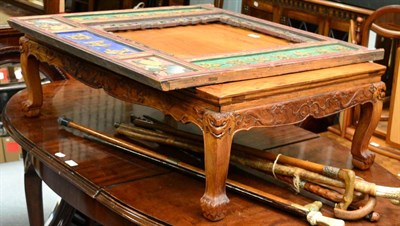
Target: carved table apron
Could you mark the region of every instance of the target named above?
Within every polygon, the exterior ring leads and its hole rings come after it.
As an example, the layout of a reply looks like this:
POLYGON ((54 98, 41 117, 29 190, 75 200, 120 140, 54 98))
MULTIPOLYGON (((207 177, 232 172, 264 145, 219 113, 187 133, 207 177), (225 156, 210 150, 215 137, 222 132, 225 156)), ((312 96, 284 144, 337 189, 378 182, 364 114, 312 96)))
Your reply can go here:
POLYGON ((27 116, 37 116, 40 112, 42 101, 42 90, 39 77, 38 62, 46 62, 58 67, 80 81, 92 87, 104 89, 107 93, 122 100, 153 107, 172 117, 176 120, 185 123, 192 122, 202 129, 204 139, 206 183, 205 193, 201 199, 201 206, 204 216, 211 220, 218 220, 223 218, 225 214, 225 206, 230 202, 225 192, 225 183, 227 176, 232 138, 236 132, 256 127, 272 127, 297 123, 310 116, 318 118, 337 113, 344 109, 361 104, 361 117, 355 133, 351 150, 353 157, 353 165, 361 169, 368 169, 374 161, 374 154, 367 150, 368 143, 373 131, 377 124, 382 107, 381 96, 385 86, 380 80, 385 67, 372 63, 363 63, 257 79, 235 82, 164 92, 150 87, 95 65, 89 62, 52 47, 46 46, 26 37, 21 39, 21 58, 22 68, 28 91, 28 100, 22 104, 27 116))

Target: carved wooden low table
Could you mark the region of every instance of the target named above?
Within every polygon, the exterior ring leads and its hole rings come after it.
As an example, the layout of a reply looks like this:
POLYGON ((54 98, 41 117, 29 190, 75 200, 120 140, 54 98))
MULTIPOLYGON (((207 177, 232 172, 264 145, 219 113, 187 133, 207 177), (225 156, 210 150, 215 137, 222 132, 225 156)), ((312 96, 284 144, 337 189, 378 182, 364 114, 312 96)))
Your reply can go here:
POLYGON ((181 122, 191 122, 200 127, 204 136, 206 183, 205 193, 201 199, 201 206, 204 216, 211 220, 223 219, 229 200, 225 193, 225 183, 227 176, 232 138, 236 132, 256 127, 273 127, 297 123, 310 116, 319 118, 334 114, 344 109, 362 104, 362 113, 352 146, 353 165, 362 169, 369 169, 375 156, 367 150, 369 139, 378 121, 382 105, 381 96, 385 85, 379 80, 386 67, 367 62, 382 58, 383 50, 373 50, 261 20, 223 10, 207 5, 192 6, 54 15, 14 18, 9 21, 11 26, 25 33, 25 37, 21 39, 21 61, 29 95, 23 106, 27 116, 39 116, 42 103, 42 93, 38 71, 38 60, 55 65, 83 83, 96 88, 102 88, 109 94, 122 100, 153 107, 181 122))

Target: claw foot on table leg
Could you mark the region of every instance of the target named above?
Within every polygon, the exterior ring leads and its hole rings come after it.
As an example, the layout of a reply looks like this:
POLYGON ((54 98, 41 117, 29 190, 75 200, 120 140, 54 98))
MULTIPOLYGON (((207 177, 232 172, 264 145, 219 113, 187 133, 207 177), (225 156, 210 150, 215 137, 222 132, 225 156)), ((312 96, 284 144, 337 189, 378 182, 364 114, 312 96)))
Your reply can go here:
POLYGON ((30 117, 35 117, 39 115, 40 113, 40 107, 32 107, 33 103, 32 105, 31 101, 27 100, 27 101, 22 102, 22 109, 25 115, 25 116, 30 117))
POLYGON ((354 156, 353 157, 352 162, 353 166, 357 168, 362 170, 366 170, 370 168, 370 166, 374 163, 375 155, 375 154, 369 151, 363 151, 362 154, 362 158, 359 159, 358 157, 354 156))
POLYGON ((226 214, 226 206, 228 205, 229 201, 229 200, 225 194, 224 194, 217 197, 212 197, 205 195, 201 198, 200 203, 201 201, 201 206, 202 212, 204 217, 212 221, 216 221, 220 220, 224 218, 226 214))

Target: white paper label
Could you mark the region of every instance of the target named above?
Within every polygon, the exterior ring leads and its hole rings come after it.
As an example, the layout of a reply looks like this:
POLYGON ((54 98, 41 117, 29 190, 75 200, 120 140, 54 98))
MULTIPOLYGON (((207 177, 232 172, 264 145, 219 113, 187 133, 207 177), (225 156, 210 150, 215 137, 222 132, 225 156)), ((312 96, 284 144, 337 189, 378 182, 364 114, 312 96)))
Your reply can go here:
POLYGON ((374 142, 370 142, 370 146, 371 145, 375 147, 379 147, 380 145, 379 144, 374 142))
POLYGON ((62 158, 66 156, 66 155, 60 152, 56 152, 58 153, 55 153, 55 156, 62 158))
POLYGON ((79 165, 74 161, 72 160, 68 160, 66 161, 65 162, 65 163, 72 167, 79 165))

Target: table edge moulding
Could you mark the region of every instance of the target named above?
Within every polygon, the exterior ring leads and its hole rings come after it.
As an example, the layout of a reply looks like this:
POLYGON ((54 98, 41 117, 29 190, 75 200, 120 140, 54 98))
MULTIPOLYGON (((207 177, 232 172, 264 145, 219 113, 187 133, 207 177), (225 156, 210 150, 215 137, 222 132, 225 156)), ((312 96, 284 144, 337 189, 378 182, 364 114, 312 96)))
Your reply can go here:
MULTIPOLYGON (((225 190, 232 140, 235 133, 242 130, 248 130, 254 127, 272 127, 297 123, 310 116, 318 118, 330 115, 360 104, 363 112, 355 136, 351 150, 354 166, 366 170, 373 164, 374 154, 367 150, 369 140, 377 123, 382 107, 382 96, 385 85, 379 80, 386 67, 367 62, 381 58, 383 50, 373 50, 275 24, 208 6, 196 6, 114 11, 105 13, 109 16, 120 14, 119 18, 80 22, 68 20, 73 17, 86 18, 93 16, 104 17, 104 12, 77 14, 68 14, 33 17, 14 18, 10 20, 11 26, 25 33, 25 37, 21 38, 21 64, 28 91, 28 100, 23 103, 23 109, 30 118, 38 116, 43 103, 42 90, 39 78, 38 62, 45 62, 58 67, 77 79, 91 87, 104 89, 108 94, 122 100, 155 108, 181 122, 191 122, 200 127, 203 133, 206 181, 205 191, 200 203, 204 216, 214 222, 225 217, 228 200, 225 190), (127 26, 131 29, 138 28, 173 26, 211 22, 227 22, 231 25, 252 29, 296 41, 291 47, 312 48, 327 45, 337 45, 342 46, 333 53, 328 49, 321 52, 322 55, 295 59, 285 59, 272 63, 260 63, 252 65, 238 65, 221 69, 208 69, 150 48, 118 37, 113 37, 98 27, 113 27, 108 22, 122 26, 127 26), (126 48, 140 49, 138 56, 131 52, 124 56, 107 55, 56 35, 60 28, 69 28, 71 32, 90 32, 116 42, 126 48), (145 57, 150 55, 159 57, 182 68, 191 68, 191 72, 162 77, 157 72, 151 73, 145 69, 119 62, 130 58, 145 57), (252 84, 252 90, 232 88, 247 83, 252 84), (52 27, 37 25, 50 20, 58 26, 52 27), (268 78, 276 83, 260 83, 268 78), (147 15, 155 10, 162 15, 156 14, 147 15), (266 31, 267 26, 274 31, 266 31)), ((209 60, 248 56, 245 54, 260 54, 260 52, 242 52, 236 55, 212 56, 209 60)), ((270 50, 274 52, 288 50, 283 48, 270 50)))

